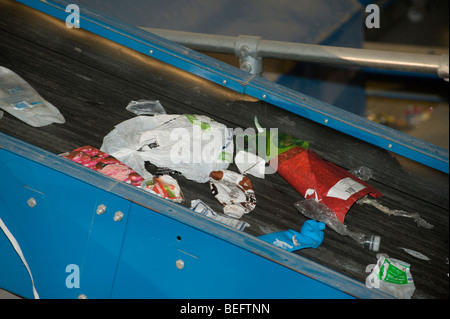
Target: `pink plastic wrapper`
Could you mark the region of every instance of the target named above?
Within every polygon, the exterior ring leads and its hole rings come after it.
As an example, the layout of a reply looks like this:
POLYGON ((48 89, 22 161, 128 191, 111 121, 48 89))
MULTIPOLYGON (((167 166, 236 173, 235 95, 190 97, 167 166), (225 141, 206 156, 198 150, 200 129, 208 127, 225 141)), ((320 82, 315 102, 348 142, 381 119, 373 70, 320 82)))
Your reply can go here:
POLYGON ((108 154, 92 146, 84 146, 74 150, 74 151, 62 154, 61 156, 107 175, 135 186, 140 186, 144 179, 144 178, 129 167, 120 161, 108 154))

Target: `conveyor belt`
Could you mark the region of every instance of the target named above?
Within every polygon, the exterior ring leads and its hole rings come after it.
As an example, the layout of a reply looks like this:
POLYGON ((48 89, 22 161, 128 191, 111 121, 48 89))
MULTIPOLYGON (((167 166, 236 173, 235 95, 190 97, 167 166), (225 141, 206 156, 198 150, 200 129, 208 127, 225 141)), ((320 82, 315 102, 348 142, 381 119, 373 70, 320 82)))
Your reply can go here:
MULTIPOLYGON (((141 99, 159 100, 169 114, 204 114, 232 128, 254 127, 253 119, 257 114, 261 125, 268 127, 276 127, 281 131, 309 141, 312 149, 325 159, 349 170, 364 165, 373 169, 374 175, 370 183, 384 194, 380 202, 389 207, 417 213, 434 226, 431 230, 419 227, 410 219, 385 215, 373 207, 365 205, 354 205, 346 216, 346 224, 351 228, 365 233, 380 235, 382 239, 380 252, 410 263, 416 287, 415 298, 448 298, 448 237, 448 175, 413 163, 411 169, 406 169, 399 164, 396 158, 386 151, 278 108, 265 102, 232 91, 79 29, 67 29, 64 23, 15 2, 3 0, 0 4, 0 65, 9 68, 24 78, 46 99, 56 106, 65 117, 66 123, 34 128, 6 113, 0 121, 0 131, 54 153, 59 154, 86 145, 100 147, 104 136, 118 124, 135 115, 124 109, 129 101, 141 99), (428 262, 411 256, 398 247, 404 247, 420 252, 430 258, 428 262)), ((252 226, 245 231, 256 236, 271 232, 290 229, 299 229, 306 219, 294 208, 293 203, 303 198, 276 173, 263 179, 252 178, 258 204, 254 211, 242 218, 252 226)), ((362 248, 349 238, 326 229, 324 242, 320 248, 300 250, 296 253, 364 283, 367 274, 366 267, 376 262, 376 253, 362 248)), ((188 206, 192 199, 200 198, 220 212, 222 206, 212 197, 208 183, 200 184, 178 177, 188 206)), ((233 164, 230 169, 237 171, 233 164)))

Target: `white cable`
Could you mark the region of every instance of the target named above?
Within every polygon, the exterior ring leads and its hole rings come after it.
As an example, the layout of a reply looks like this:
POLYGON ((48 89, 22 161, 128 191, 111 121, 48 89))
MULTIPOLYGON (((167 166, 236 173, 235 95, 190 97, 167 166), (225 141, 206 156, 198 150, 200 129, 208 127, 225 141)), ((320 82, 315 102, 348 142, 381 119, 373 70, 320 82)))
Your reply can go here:
POLYGON ((29 267, 24 256, 20 247, 17 241, 10 231, 9 230, 4 223, 0 217, 0 227, 7 237, 13 246, 17 254, 18 254, 26 268, 28 272, 31 279, 33 292, 35 299, 39 299, 39 296, 35 287, 33 277, 29 267))

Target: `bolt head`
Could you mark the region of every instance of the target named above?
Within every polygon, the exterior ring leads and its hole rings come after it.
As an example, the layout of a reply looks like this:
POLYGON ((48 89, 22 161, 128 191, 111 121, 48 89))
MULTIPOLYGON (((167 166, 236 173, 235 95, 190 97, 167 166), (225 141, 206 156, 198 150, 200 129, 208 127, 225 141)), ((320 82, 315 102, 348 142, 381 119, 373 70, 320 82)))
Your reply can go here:
POLYGON ((241 69, 242 70, 247 72, 251 72, 252 68, 251 64, 247 62, 243 62, 245 63, 242 63, 240 67, 241 69))
POLYGON ((184 261, 180 259, 176 261, 176 267, 179 269, 183 269, 184 267, 184 261))
POLYGON ((97 208, 96 212, 97 214, 101 214, 105 213, 106 209, 106 206, 104 204, 100 204, 97 208))
POLYGON ((124 216, 124 215, 121 211, 117 211, 114 216, 113 218, 115 222, 122 220, 124 216))
POLYGON ((28 199, 27 203, 29 207, 33 207, 36 206, 37 203, 36 200, 32 197, 28 199))
POLYGON ((246 57, 246 56, 250 55, 251 51, 251 50, 248 46, 244 45, 240 48, 240 51, 239 52, 242 57, 246 57))

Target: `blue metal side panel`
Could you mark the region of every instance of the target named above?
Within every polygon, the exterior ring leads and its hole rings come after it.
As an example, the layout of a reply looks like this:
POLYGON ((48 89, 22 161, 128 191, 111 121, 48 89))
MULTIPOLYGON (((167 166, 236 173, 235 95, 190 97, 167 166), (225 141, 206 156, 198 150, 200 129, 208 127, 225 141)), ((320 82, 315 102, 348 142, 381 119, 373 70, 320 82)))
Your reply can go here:
MULTIPOLYGON (((261 99, 265 96, 270 95, 267 101, 277 106, 322 124, 327 120, 327 126, 403 156, 449 174, 449 151, 395 130, 378 124, 308 96, 247 73, 231 66, 173 43, 140 29, 103 16, 84 7, 80 19, 80 27, 89 31, 189 72, 236 91, 261 99)), ((69 13, 65 13, 65 8, 71 2, 60 0, 49 1, 27 0, 17 0, 20 2, 65 21, 69 13)))
MULTIPOLYGON (((32 151, 30 147, 20 155, 0 149, 0 172, 2 179, 0 186, 1 218, 18 242, 31 270, 39 296, 43 298, 76 298, 79 293, 76 286, 72 287, 70 274, 74 274, 81 280, 81 284, 94 298, 109 298, 124 231, 124 223, 113 223, 112 213, 118 211, 128 212, 130 202, 49 167, 27 159, 27 152, 32 151), (99 203, 108 203, 107 210, 109 214, 97 215, 95 211, 99 203), (35 198, 36 205, 32 207, 27 203, 30 198, 35 198), (72 267, 74 264, 77 268, 75 273, 72 267), (68 276, 70 283, 66 285, 68 276)), ((29 298, 33 298, 30 280, 24 266, 13 250, 11 244, 2 232, 1 241, 0 286, 18 295, 29 298)), ((56 167, 65 163, 57 158, 51 162, 56 167)), ((5 141, 0 138, 0 146, 6 147, 5 141)))
MULTIPOLYGON (((62 175, 55 171, 9 152, 2 149, 0 155, 0 169, 2 180, 0 187, 0 192, 4 208, 1 213, 1 218, 20 245, 35 280, 36 287, 40 296, 50 298, 54 297, 67 298, 73 297, 70 290, 66 288, 65 281, 67 276, 66 267, 72 264, 81 265, 83 261, 83 256, 87 243, 89 230, 93 215, 96 192, 85 192, 83 183, 68 176, 62 175), (31 208, 26 202, 33 197, 37 204, 31 208)), ((31 283, 17 290, 15 286, 9 291, 30 298, 31 288, 31 283)), ((3 280, 1 276, 0 286, 3 280)))
POLYGON ((351 298, 347 294, 327 286, 307 276, 301 275, 294 271, 236 246, 185 224, 171 220, 155 211, 133 204, 128 221, 127 229, 113 290, 112 297, 129 298, 142 298, 237 299, 253 298, 257 299, 282 298, 351 298))
MULTIPOLYGON (((227 298, 239 297, 296 298, 310 297, 317 298, 391 298, 384 293, 368 288, 363 284, 302 257, 285 251, 261 241, 255 237, 228 227, 195 213, 180 205, 152 195, 145 191, 114 179, 66 159, 0 133, 0 188, 1 218, 18 241, 33 275, 36 288, 41 298, 75 298, 82 293, 89 298, 129 297, 186 298, 190 297, 227 298), (69 287, 66 280, 72 275, 66 270, 69 265, 79 266, 80 287, 69 287), (116 211, 122 211, 124 218, 118 222, 113 219, 116 211), (101 203, 107 207, 105 213, 97 214, 96 209, 101 203), (36 199, 36 205, 32 208, 26 203, 31 196, 36 199), (181 258, 184 262, 184 269, 178 269, 175 262, 181 258)), ((0 286, 22 296, 32 297, 31 283, 22 265, 9 246, 6 236, 0 236, 2 259, 0 263, 0 286), (3 274, 14 276, 5 278, 3 274)))

